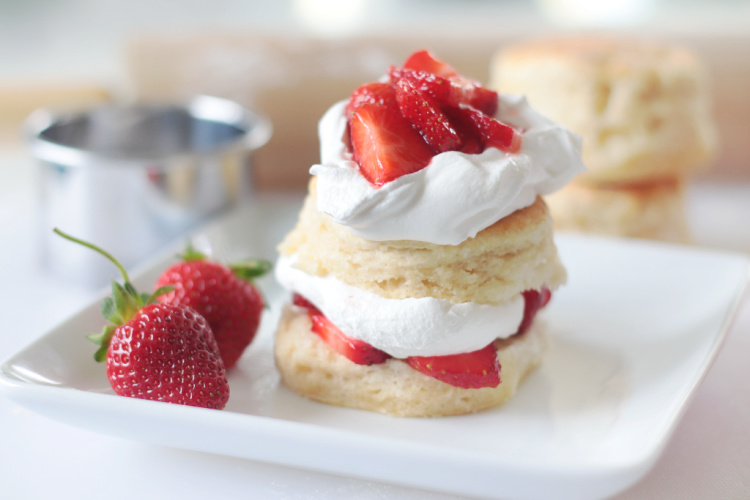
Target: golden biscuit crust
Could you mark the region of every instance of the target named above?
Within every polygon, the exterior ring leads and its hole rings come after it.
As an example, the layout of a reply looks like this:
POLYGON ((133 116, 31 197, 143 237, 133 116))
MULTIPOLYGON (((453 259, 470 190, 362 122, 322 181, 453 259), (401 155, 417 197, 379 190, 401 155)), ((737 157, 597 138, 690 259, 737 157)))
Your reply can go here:
POLYGON ((411 241, 371 241, 354 235, 327 215, 316 210, 315 183, 314 178, 297 225, 278 247, 283 255, 297 254, 297 268, 312 275, 321 276, 332 275, 344 282, 387 298, 434 297, 455 303, 472 302, 483 304, 499 304, 509 301, 525 290, 546 287, 553 289, 565 282, 566 272, 559 260, 553 239, 551 219, 544 201, 539 197, 534 204, 506 217, 459 245, 440 245, 411 241))
POLYGON ((497 388, 463 389, 439 381, 414 370, 401 360, 391 359, 382 364, 368 366, 356 364, 330 349, 324 341, 310 330, 311 324, 306 310, 293 306, 285 306, 276 334, 275 361, 284 383, 295 392, 310 399, 333 405, 367 410, 400 417, 436 417, 472 413, 501 405, 512 396, 525 376, 540 363, 546 344, 542 326, 538 320, 527 333, 508 340, 496 340, 502 383, 497 388))

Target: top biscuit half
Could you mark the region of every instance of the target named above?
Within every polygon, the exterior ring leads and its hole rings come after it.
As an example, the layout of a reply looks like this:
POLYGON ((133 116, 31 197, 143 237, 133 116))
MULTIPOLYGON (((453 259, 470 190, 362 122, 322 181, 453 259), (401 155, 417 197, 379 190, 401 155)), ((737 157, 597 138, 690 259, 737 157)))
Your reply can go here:
POLYGON ((500 92, 524 94, 534 108, 583 137, 583 159, 589 170, 576 180, 593 184, 632 184, 687 176, 708 165, 717 150, 717 133, 711 113, 711 102, 707 71, 696 56, 684 48, 636 41, 605 38, 579 37, 541 40, 509 46, 497 52, 491 62, 491 87, 500 92))

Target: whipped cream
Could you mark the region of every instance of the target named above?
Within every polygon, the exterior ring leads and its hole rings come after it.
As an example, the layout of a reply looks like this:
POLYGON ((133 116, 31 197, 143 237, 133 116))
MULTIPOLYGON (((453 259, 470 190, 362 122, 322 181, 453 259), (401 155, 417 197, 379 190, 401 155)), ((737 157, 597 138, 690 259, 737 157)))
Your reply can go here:
POLYGON ((548 194, 562 187, 585 169, 581 159, 581 138, 533 110, 522 96, 500 95, 496 118, 522 131, 521 150, 513 155, 492 147, 479 154, 472 155, 451 151, 435 155, 427 167, 417 172, 400 177, 378 188, 372 187, 361 174, 343 140, 346 130, 345 101, 338 102, 326 112, 319 123, 319 133, 321 145, 321 163, 311 167, 310 173, 317 176, 317 208, 360 237, 375 241, 410 240, 446 245, 457 245, 506 216, 533 203, 538 195, 548 194))
POLYGON ((346 335, 359 339, 397 358, 405 358, 409 356, 435 356, 471 352, 485 347, 497 338, 506 338, 516 333, 523 317, 524 301, 521 295, 511 302, 496 306, 471 303, 454 304, 448 301, 432 298, 389 299, 346 284, 330 275, 324 277, 312 276, 294 267, 296 256, 281 256, 275 266, 276 278, 284 288, 300 294, 313 304, 346 335))

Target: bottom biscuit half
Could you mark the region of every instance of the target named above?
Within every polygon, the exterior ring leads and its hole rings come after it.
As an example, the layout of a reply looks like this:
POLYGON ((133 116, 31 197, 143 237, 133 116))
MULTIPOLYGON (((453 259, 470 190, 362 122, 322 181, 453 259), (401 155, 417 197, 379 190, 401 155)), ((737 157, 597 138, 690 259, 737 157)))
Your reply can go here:
POLYGON ((590 186, 573 182, 556 192, 545 197, 557 230, 656 240, 678 243, 688 243, 690 238, 685 211, 685 181, 675 179, 656 183, 627 186, 590 186))
POLYGON ((287 305, 282 313, 275 339, 275 361, 283 381, 292 390, 307 398, 332 405, 361 409, 401 417, 435 417, 473 413, 500 405, 513 396, 525 375, 540 363, 546 344, 541 322, 537 321, 531 329, 522 335, 496 342, 502 382, 496 388, 466 389, 455 387, 418 372, 401 360, 391 359, 376 365, 359 365, 328 348, 327 344, 311 331, 311 323, 306 310, 287 305))

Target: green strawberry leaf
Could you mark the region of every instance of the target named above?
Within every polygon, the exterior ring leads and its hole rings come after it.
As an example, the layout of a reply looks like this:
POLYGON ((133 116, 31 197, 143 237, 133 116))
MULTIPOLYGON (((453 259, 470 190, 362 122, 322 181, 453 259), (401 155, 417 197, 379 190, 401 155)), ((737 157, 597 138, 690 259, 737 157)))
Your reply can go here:
POLYGON ((123 285, 126 292, 137 301, 140 301, 141 299, 139 294, 132 284, 129 281, 125 281, 123 285))
POLYGON ((106 359, 108 348, 103 347, 102 345, 94 354, 94 360, 99 363, 107 361, 106 360, 106 359))
POLYGON ((180 258, 186 262, 204 260, 208 257, 206 255, 194 249, 193 244, 192 246, 192 241, 188 240, 184 253, 179 255, 180 258))
POLYGON ((101 313, 103 317, 109 321, 114 324, 120 324, 122 320, 115 306, 114 300, 110 297, 105 297, 102 301, 100 308, 101 313))
POLYGON ((94 354, 95 361, 102 362, 106 360, 106 355, 113 335, 117 327, 113 325, 107 325, 99 334, 91 334, 86 336, 90 341, 99 346, 99 349, 94 354))
POLYGON ((268 273, 272 268, 272 264, 270 261, 262 259, 247 259, 229 264, 230 269, 240 278, 247 281, 251 281, 268 273))
POLYGON ((112 297, 104 300, 100 307, 102 315, 115 325, 107 325, 101 333, 86 336, 93 342, 100 346, 94 356, 95 360, 100 362, 105 360, 107 351, 112 337, 117 327, 126 323, 143 307, 144 297, 137 292, 131 283, 127 272, 120 262, 105 250, 89 242, 74 237, 63 232, 57 228, 53 228, 54 233, 74 243, 81 245, 94 251, 106 258, 117 267, 123 279, 124 285, 121 285, 112 279, 112 297))
POLYGON ((144 300, 144 305, 147 305, 155 303, 157 298, 174 290, 175 289, 174 285, 166 285, 159 288, 144 300))
MULTIPOLYGON (((137 294, 135 296, 128 292, 125 287, 113 280, 112 283, 112 291, 115 308, 121 319, 121 324, 123 324, 131 319, 141 307, 140 300, 137 294)), ((126 286, 130 283, 126 282, 126 286)), ((132 285, 130 287, 132 291, 132 285)))

